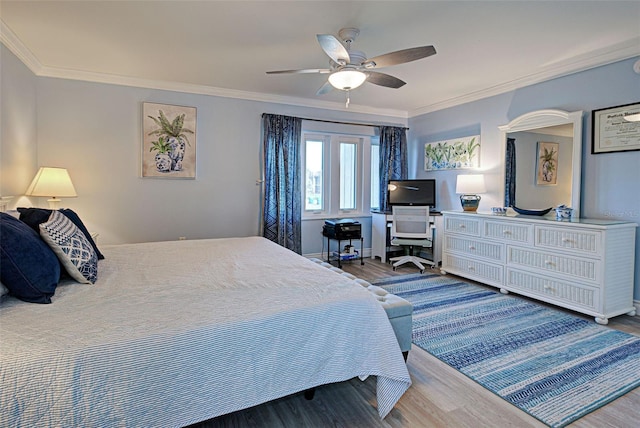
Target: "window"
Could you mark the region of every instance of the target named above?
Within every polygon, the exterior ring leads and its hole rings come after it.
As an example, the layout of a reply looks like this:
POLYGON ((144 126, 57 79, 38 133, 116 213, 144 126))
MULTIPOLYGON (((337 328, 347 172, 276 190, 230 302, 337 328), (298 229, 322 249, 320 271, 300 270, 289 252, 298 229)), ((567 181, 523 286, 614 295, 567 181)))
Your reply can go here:
MULTIPOLYGON (((302 166, 305 179, 303 192, 304 208, 303 216, 308 218, 320 215, 335 217, 355 215, 369 212, 372 198, 371 185, 371 157, 373 153, 371 147, 371 137, 326 133, 320 134, 303 133, 302 166)), ((378 168, 376 163, 375 173, 377 177, 378 168)))
POLYGON ((370 205, 371 209, 380 209, 380 178, 379 180, 380 170, 379 166, 380 164, 380 148, 379 141, 372 141, 371 148, 371 158, 370 169, 371 173, 370 192, 371 192, 370 205))
POLYGON ((340 210, 353 210, 357 208, 356 203, 357 190, 356 186, 357 182, 356 178, 357 170, 357 162, 356 158, 357 150, 357 145, 353 143, 348 143, 340 142, 340 160, 339 164, 340 174, 340 210))
POLYGON ((321 211, 323 208, 323 163, 324 159, 323 152, 323 141, 316 139, 310 139, 305 142, 305 193, 304 197, 305 205, 305 210, 310 211, 321 211))

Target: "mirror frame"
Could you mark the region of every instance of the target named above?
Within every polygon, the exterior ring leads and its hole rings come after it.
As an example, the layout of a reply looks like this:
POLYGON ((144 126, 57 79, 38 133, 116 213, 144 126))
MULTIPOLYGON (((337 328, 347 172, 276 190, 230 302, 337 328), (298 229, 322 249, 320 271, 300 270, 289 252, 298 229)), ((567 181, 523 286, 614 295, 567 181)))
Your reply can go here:
POLYGON ((497 127, 500 131, 502 146, 502 169, 501 167, 502 179, 501 200, 504 204, 505 196, 505 164, 506 142, 507 134, 511 132, 528 131, 533 131, 536 129, 552 126, 573 124, 572 171, 571 198, 571 208, 573 208, 573 218, 580 218, 581 188, 582 134, 582 123, 583 111, 579 111, 569 112, 561 110, 551 109, 545 109, 524 114, 514 119, 507 124, 497 127))

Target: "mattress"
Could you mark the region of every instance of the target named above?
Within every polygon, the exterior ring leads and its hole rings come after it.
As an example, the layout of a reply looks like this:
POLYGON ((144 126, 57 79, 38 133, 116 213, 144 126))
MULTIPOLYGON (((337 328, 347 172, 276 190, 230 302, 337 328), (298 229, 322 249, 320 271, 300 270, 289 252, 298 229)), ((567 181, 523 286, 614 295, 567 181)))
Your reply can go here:
POLYGON ((59 285, 51 305, 32 304, 6 297, 0 305, 0 427, 65 426, 183 426, 262 403, 323 384, 343 381, 356 377, 377 376, 377 408, 383 419, 412 383, 391 326, 382 307, 368 291, 350 279, 318 265, 261 237, 251 237, 100 246, 105 258, 99 262, 98 279, 94 285, 69 282, 59 285))

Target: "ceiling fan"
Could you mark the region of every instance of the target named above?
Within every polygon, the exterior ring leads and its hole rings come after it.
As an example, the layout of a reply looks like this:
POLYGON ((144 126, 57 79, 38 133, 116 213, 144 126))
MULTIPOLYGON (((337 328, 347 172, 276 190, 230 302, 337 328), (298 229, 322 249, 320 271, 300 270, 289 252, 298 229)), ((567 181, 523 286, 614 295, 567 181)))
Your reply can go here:
POLYGON ((367 58, 364 52, 351 49, 351 44, 359 34, 359 30, 355 28, 344 28, 339 31, 338 35, 346 47, 334 36, 330 34, 320 34, 316 36, 321 47, 330 58, 330 68, 324 69, 310 69, 267 71, 266 74, 329 74, 328 80, 317 92, 318 96, 329 92, 334 88, 347 92, 360 86, 366 81, 377 85, 397 89, 407 84, 400 79, 385 73, 374 71, 379 68, 401 64, 424 58, 436 54, 434 46, 425 46, 406 49, 392 52, 371 58, 367 58))

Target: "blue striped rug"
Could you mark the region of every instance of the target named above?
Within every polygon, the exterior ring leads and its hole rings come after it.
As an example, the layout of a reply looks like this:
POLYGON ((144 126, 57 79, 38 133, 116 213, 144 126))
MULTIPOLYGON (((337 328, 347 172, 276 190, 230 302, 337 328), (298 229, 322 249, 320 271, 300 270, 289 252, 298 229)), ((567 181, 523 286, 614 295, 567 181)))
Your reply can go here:
POLYGON ((434 273, 423 275, 417 274, 392 277, 373 283, 413 303, 413 343, 464 374, 484 387, 551 427, 562 427, 608 403, 640 385, 640 337, 611 329, 573 315, 519 298, 434 273))

